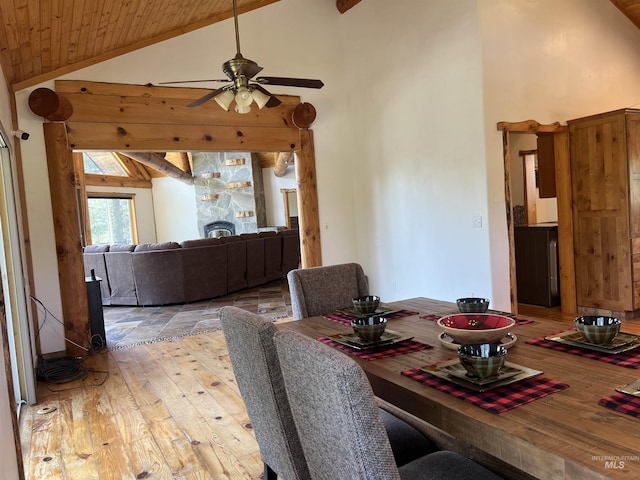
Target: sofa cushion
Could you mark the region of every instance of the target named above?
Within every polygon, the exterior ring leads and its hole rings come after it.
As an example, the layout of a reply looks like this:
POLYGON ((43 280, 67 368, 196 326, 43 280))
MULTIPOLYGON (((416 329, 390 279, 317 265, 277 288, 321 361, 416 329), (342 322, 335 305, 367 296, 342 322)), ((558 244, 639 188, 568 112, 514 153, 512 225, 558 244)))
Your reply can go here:
POLYGON ((158 250, 168 250, 173 249, 180 248, 180 245, 176 242, 161 242, 163 243, 141 244, 136 246, 134 250, 136 252, 140 252, 158 250))
POLYGON ((206 238, 204 239, 198 239, 182 241, 180 244, 182 248, 189 248, 206 246, 213 245, 218 245, 223 244, 219 238, 206 238))
POLYGON ((134 281, 136 286, 138 305, 159 305, 185 303, 184 284, 184 273, 183 250, 179 247, 134 251, 131 255, 134 281))
POLYGON ((107 275, 111 293, 111 305, 137 305, 138 302, 132 266, 131 255, 134 245, 119 245, 118 248, 111 247, 109 252, 104 253, 107 275))
POLYGON ((114 244, 109 247, 109 252, 132 252, 135 248, 137 246, 130 244, 114 244))
POLYGON ((227 283, 228 293, 233 292, 247 287, 246 272, 247 267, 246 250, 246 240, 242 239, 239 235, 220 237, 220 240, 227 246, 227 283))
POLYGON ((83 252, 86 253, 101 253, 108 252, 111 246, 107 245, 88 245, 83 248, 83 252))
POLYGON ((227 294, 228 274, 227 246, 221 242, 209 243, 181 249, 184 267, 184 293, 186 302, 198 301, 227 294))

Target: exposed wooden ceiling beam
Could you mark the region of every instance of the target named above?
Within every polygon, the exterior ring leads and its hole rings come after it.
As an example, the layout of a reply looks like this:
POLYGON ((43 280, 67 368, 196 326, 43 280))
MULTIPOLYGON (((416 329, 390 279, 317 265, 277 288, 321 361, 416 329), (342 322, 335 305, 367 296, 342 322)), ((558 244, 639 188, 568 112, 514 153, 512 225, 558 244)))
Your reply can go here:
POLYGON ((84 174, 84 181, 85 185, 92 186, 124 187, 135 188, 152 188, 151 180, 146 180, 137 178, 127 177, 113 176, 94 174, 84 174))
POLYGON ((127 152, 121 154, 127 156, 147 166, 158 170, 173 178, 177 179, 188 184, 193 184, 194 182, 192 175, 183 171, 168 161, 164 159, 165 153, 149 152, 127 152))
POLYGON ((123 154, 118 152, 114 152, 123 167, 127 172, 130 177, 137 179, 150 180, 151 176, 149 172, 145 166, 123 154))
POLYGON ((284 176, 286 172, 289 165, 293 163, 294 153, 292 152, 279 152, 276 159, 275 163, 274 174, 275 176, 280 177, 284 176))

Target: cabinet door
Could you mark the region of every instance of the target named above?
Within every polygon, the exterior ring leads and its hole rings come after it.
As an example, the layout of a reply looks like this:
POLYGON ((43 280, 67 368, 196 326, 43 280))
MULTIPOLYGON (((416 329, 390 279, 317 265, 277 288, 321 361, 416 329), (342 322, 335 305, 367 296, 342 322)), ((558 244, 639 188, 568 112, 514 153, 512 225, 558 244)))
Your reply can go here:
POLYGON ((629 228, 630 228, 633 282, 634 309, 640 308, 640 114, 628 114, 626 117, 627 143, 627 156, 629 175, 629 228))
POLYGON ((570 122, 571 168, 573 203, 574 240, 577 306, 615 310, 633 310, 633 298, 629 228, 629 192, 626 145, 625 115, 621 113, 607 114, 570 122))

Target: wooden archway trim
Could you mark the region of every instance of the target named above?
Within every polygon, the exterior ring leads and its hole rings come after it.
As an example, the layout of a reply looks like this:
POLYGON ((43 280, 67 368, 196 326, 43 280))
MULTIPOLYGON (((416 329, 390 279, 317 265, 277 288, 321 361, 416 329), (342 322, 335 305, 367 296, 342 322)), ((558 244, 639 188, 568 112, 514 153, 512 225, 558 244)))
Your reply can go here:
POLYGON ((569 149, 569 135, 568 126, 555 122, 551 124, 541 124, 533 119, 519 122, 497 122, 497 129, 503 132, 503 153, 505 198, 509 251, 510 295, 512 312, 517 312, 518 304, 517 293, 513 211, 511 189, 510 142, 510 134, 532 134, 545 133, 554 135, 554 149, 556 184, 556 191, 558 214, 558 243, 561 309, 563 313, 575 314, 577 310, 575 279, 575 268, 573 250, 572 201, 571 179, 569 149))
MULTIPOLYGON (((282 103, 277 107, 253 111, 245 115, 224 111, 213 101, 196 108, 187 108, 188 104, 209 91, 202 89, 132 85, 77 81, 56 81, 56 94, 64 97, 72 106, 72 115, 63 123, 44 124, 48 166, 53 175, 50 181, 53 196, 59 199, 53 207, 60 278, 66 283, 63 289, 61 284, 62 306, 65 322, 65 333, 80 332, 88 339, 87 304, 77 299, 86 297, 82 266, 82 253, 79 229, 70 227, 78 219, 74 188, 59 179, 74 178, 72 150, 147 151, 221 151, 296 152, 297 159, 295 163, 300 217, 301 257, 303 268, 322 265, 313 132, 306 128, 299 129, 293 122, 293 112, 300 103, 300 98, 293 96, 278 96, 282 103), (69 230, 77 230, 77 236, 68 234, 69 230), (68 214, 74 208, 75 217, 68 214)), ((67 345, 68 354, 77 355, 84 353, 71 345, 67 345)))

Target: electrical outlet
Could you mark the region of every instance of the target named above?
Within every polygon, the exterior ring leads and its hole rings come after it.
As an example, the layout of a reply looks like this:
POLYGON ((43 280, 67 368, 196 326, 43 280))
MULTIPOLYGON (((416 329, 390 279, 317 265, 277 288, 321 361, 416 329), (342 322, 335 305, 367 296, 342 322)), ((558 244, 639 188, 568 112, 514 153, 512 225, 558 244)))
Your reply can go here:
POLYGON ((474 215, 472 218, 472 228, 482 228, 482 216, 480 215, 474 215))

